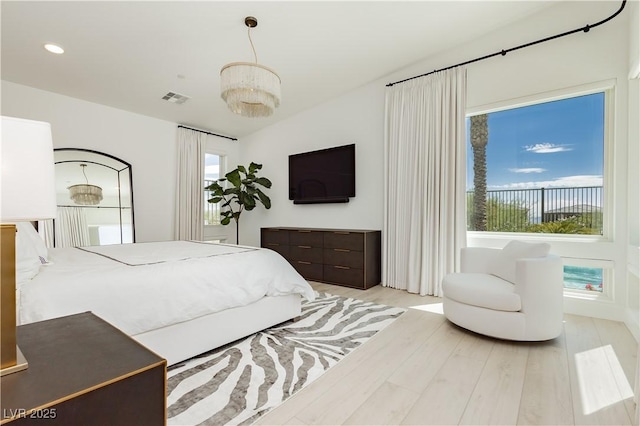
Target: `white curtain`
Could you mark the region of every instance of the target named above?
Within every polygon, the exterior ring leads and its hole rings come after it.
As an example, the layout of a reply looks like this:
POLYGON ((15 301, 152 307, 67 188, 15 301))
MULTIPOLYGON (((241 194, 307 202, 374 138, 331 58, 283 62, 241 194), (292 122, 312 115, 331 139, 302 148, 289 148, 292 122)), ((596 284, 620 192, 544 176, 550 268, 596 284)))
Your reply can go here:
POLYGON ((466 69, 459 67, 387 87, 385 103, 385 152, 383 248, 383 285, 422 295, 442 296, 441 283, 443 276, 455 270, 460 250, 466 243, 465 169, 466 165, 465 113, 466 103, 466 69))
POLYGON ((53 219, 44 220, 38 221, 38 232, 45 242, 45 246, 48 248, 54 248, 54 232, 53 219))
POLYGON ((57 212, 57 216, 54 224, 55 230, 55 247, 81 247, 91 245, 88 225, 84 208, 76 207, 58 207, 57 212))
POLYGON ((183 128, 178 128, 177 138, 178 152, 175 217, 175 239, 180 240, 202 240, 204 225, 204 157, 206 134, 201 132, 183 128))

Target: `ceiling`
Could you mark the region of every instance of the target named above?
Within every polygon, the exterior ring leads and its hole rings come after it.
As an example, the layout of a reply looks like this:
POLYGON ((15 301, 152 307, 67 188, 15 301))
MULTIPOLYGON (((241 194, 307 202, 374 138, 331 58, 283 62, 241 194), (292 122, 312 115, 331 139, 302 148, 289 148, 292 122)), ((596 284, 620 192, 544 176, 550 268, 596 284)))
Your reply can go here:
POLYGON ((550 6, 550 1, 475 1, 293 1, 283 2, 261 1, 140 1, 136 2, 104 1, 1 1, 1 76, 5 80, 125 110, 235 137, 246 135, 436 54, 550 6), (259 63, 276 70, 282 79, 282 104, 271 118, 244 118, 231 113, 219 96, 219 71, 227 62, 254 61, 243 19, 249 15, 257 17, 259 25, 251 31, 259 63), (170 90, 192 98, 182 105, 161 100, 170 90), (43 43, 57 43, 65 49, 64 55, 55 55, 44 50, 43 43))

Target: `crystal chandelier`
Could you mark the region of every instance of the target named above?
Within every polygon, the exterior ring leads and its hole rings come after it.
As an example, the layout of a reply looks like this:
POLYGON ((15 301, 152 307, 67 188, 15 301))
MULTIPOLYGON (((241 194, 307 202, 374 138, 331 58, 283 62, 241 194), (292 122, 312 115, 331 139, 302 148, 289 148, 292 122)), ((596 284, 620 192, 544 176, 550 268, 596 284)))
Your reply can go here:
POLYGON ((221 96, 232 112, 247 117, 266 117, 272 115, 274 111, 280 104, 281 92, 280 88, 281 82, 280 78, 274 70, 258 64, 256 52, 251 39, 251 28, 257 27, 257 19, 253 17, 245 17, 245 24, 248 28, 248 36, 254 55, 255 63, 245 62, 236 62, 225 65, 220 71, 221 83, 221 96))
POLYGON ((102 192, 102 188, 98 186, 89 184, 85 171, 87 164, 80 164, 83 174, 85 178, 86 184, 79 184, 73 185, 67 188, 70 194, 70 198, 75 204, 82 205, 98 205, 103 198, 102 192))

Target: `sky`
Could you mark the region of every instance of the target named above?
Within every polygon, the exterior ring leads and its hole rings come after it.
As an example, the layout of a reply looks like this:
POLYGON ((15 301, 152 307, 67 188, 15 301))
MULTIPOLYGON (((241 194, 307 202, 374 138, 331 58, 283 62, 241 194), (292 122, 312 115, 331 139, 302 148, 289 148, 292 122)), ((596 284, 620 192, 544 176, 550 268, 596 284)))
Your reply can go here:
MULTIPOLYGON (((604 93, 598 93, 578 97, 490 113, 488 118, 489 140, 487 147, 487 189, 517 189, 563 187, 601 186, 603 182, 604 112, 604 93)), ((467 190, 473 189, 473 156, 468 136, 467 139, 467 190)), ((467 118, 467 135, 469 135, 470 120, 467 118)))

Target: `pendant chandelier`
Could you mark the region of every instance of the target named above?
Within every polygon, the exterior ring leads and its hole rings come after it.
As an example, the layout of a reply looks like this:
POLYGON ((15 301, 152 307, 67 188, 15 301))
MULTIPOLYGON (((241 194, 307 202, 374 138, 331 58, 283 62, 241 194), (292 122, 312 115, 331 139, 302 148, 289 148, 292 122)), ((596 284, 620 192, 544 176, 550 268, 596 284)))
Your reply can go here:
POLYGON ((245 24, 248 28, 248 36, 254 56, 255 62, 236 62, 225 65, 220 71, 221 85, 221 96, 231 111, 244 117, 266 117, 272 115, 274 111, 280 104, 281 92, 280 88, 281 82, 280 78, 274 70, 258 64, 256 51, 251 38, 251 28, 257 27, 257 19, 249 16, 245 18, 245 24))
POLYGON ((85 178, 86 184, 79 184, 73 185, 67 188, 70 194, 70 198, 75 204, 82 205, 98 205, 103 198, 102 192, 102 188, 98 186, 89 184, 85 169, 88 165, 83 163, 79 165, 82 169, 82 172, 85 178))

